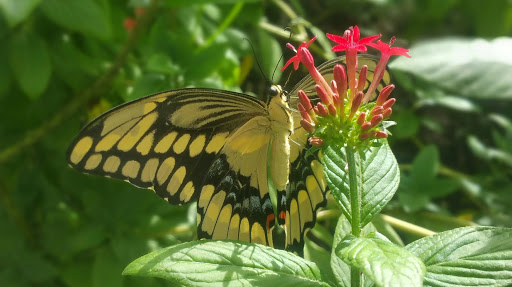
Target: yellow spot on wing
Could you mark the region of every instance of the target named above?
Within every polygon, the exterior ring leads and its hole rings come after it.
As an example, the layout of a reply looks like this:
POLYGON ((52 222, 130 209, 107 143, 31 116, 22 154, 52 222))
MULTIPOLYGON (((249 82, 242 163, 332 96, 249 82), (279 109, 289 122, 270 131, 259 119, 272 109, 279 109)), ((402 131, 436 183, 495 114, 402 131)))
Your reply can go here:
POLYGON ((208 153, 217 153, 223 146, 226 143, 228 134, 227 132, 223 133, 215 134, 209 142, 205 150, 208 153))
POLYGON ((286 219, 289 220, 290 236, 291 241, 288 242, 292 243, 295 240, 299 242, 301 241, 300 238, 300 221, 298 211, 297 200, 293 199, 290 204, 290 218, 286 219))
POLYGON ((252 226, 251 231, 251 242, 253 243, 257 243, 267 245, 266 239, 265 232, 263 228, 259 223, 255 222, 252 226))
POLYGON ((245 217, 241 220, 240 224, 239 235, 239 240, 247 242, 250 242, 250 228, 249 221, 247 217, 245 217))
POLYGON ((114 173, 115 172, 118 170, 120 163, 121 162, 119 157, 115 156, 111 156, 107 158, 104 164, 103 169, 106 172, 114 173))
POLYGON ((145 116, 133 127, 129 130, 119 142, 117 146, 119 150, 124 151, 128 151, 134 147, 134 146, 145 133, 149 130, 152 125, 156 120, 158 116, 158 113, 154 112, 145 116))
POLYGON ((175 143, 173 146, 173 149, 176 154, 181 154, 186 148, 189 141, 191 137, 190 134, 183 134, 175 143))
POLYGON ((175 159, 173 157, 169 157, 163 161, 158 170, 156 177, 159 185, 163 185, 166 180, 167 180, 171 173, 174 168, 175 163, 175 159))
POLYGON ((128 132, 130 128, 131 128, 137 123, 138 119, 139 118, 135 118, 117 127, 111 131, 104 137, 99 141, 95 148, 97 152, 110 150, 119 140, 124 135, 128 132))
POLYGON ((71 153, 70 158, 71 163, 75 164, 75 165, 79 163, 83 158, 87 152, 91 149, 93 142, 92 138, 90 137, 84 137, 78 141, 73 150, 71 153))
POLYGON ((228 239, 232 239, 237 240, 239 239, 240 221, 240 217, 239 214, 235 214, 231 219, 229 226, 228 237, 228 239))
POLYGON ((154 110, 157 106, 157 104, 153 102, 149 102, 144 105, 144 114, 146 114, 154 110))
POLYGON ((203 221, 202 229, 210 235, 212 235, 218 216, 225 199, 226 194, 224 191, 220 191, 212 197, 212 199, 208 205, 203 221))
POLYGON ((181 202, 185 202, 183 203, 190 201, 190 200, 194 193, 195 189, 192 181, 189 181, 185 186, 180 194, 180 198, 181 202))
POLYGON ((311 167, 314 174, 319 184, 321 189, 324 191, 327 189, 327 185, 323 172, 322 168, 322 164, 317 160, 313 160, 311 163, 311 167))
POLYGON ((132 160, 126 162, 122 169, 122 174, 127 177, 130 178, 136 178, 138 174, 140 167, 140 163, 136 161, 132 160))
POLYGON ((167 187, 167 191, 172 195, 173 195, 179 190, 183 183, 186 174, 186 170, 185 166, 180 166, 174 173, 171 178, 167 187))
POLYGON ((144 182, 151 182, 154 180, 159 163, 159 159, 157 158, 150 158, 146 163, 142 171, 141 176, 141 180, 144 182))
POLYGON ((232 213, 232 206, 230 205, 225 205, 222 209, 219 215, 212 238, 213 239, 225 239, 228 237, 228 233, 229 225, 232 213))
POLYGON ((204 147, 206 138, 205 137, 204 135, 199 135, 193 140, 189 147, 189 151, 190 157, 194 157, 201 153, 204 147))
POLYGON ((102 155, 100 154, 93 154, 93 155, 89 157, 85 165, 85 169, 90 170, 94 169, 98 166, 102 159, 102 155))
POLYGON ((311 199, 312 206, 315 208, 323 201, 323 193, 318 184, 316 179, 313 175, 309 175, 306 179, 306 186, 311 199))
POLYGON ((200 195, 198 202, 198 207, 203 208, 205 208, 210 201, 213 194, 214 190, 215 189, 213 185, 204 185, 201 190, 200 195))
POLYGON ((121 137, 121 135, 116 133, 110 133, 99 141, 95 148, 95 152, 96 150, 97 152, 110 150, 113 146, 121 137))
POLYGON ((306 223, 314 221, 313 220, 313 211, 311 206, 311 202, 309 198, 308 193, 304 190, 300 190, 298 194, 298 199, 300 214, 301 228, 303 228, 306 223))
POLYGON ((153 144, 155 131, 152 131, 152 132, 145 136, 140 142, 137 146, 136 149, 141 155, 147 155, 151 149, 151 148, 153 144))
POLYGON ((201 216, 198 212, 196 215, 196 226, 199 226, 201 222, 202 217, 201 216))
POLYGON ((155 149, 154 149, 156 153, 163 153, 167 152, 174 141, 177 135, 177 132, 172 132, 163 137, 155 147, 155 149))

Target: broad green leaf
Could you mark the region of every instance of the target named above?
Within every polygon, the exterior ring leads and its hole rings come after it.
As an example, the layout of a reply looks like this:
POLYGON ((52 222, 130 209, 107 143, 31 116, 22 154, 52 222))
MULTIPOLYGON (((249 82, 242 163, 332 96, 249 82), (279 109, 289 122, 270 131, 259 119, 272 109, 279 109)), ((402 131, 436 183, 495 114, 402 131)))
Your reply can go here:
POLYGON ((425 272, 425 267, 420 259, 403 248, 395 245, 387 241, 369 236, 357 238, 352 236, 347 236, 336 248, 335 254, 352 267, 358 269, 374 282, 376 286, 421 286, 425 272))
POLYGON ((44 0, 41 4, 41 9, 48 18, 64 28, 79 32, 103 39, 108 39, 111 35, 111 27, 105 10, 95 1, 79 1, 57 0, 44 0))
POLYGON ((277 40, 266 32, 259 30, 259 49, 261 52, 257 54, 257 58, 259 56, 262 64, 262 68, 265 75, 272 83, 276 83, 280 80, 282 73, 280 69, 276 68, 281 57, 283 52, 282 51, 281 46, 277 40))
MULTIPOLYGON (((361 209, 361 226, 363 227, 367 224, 377 215, 393 196, 398 186, 400 176, 397 162, 386 141, 379 147, 373 147, 365 153, 365 157, 362 161, 363 178, 362 179, 363 185, 361 209)), ((346 157, 344 149, 337 149, 331 145, 322 150, 322 162, 324 165, 324 173, 329 186, 334 193, 340 194, 339 201, 343 213, 350 219, 351 213, 348 178, 348 173, 345 169, 346 165, 346 157)))
POLYGON ((246 286, 328 286, 322 280, 318 267, 314 264, 288 252, 260 245, 234 241, 198 241, 185 243, 156 251, 139 258, 128 265, 124 271, 123 275, 137 275, 163 278, 187 286, 246 286))
POLYGON ((482 39, 449 39, 433 40, 415 45, 410 50, 411 58, 398 58, 390 64, 390 68, 409 73, 425 81, 429 85, 440 88, 449 94, 484 99, 512 99, 512 87, 509 80, 512 76, 512 55, 510 51, 512 47, 512 38, 500 38, 490 41, 482 39))
POLYGON ((23 92, 32 99, 36 99, 43 93, 47 86, 51 75, 52 67, 46 43, 37 34, 27 33, 17 33, 12 39, 10 45, 10 63, 16 79, 23 92))
POLYGON ((420 239, 406 246, 407 250, 417 256, 425 263, 427 270, 423 286, 441 286, 445 287, 466 286, 512 286, 512 229, 508 228, 484 227, 463 227, 420 239))
POLYGON ((192 61, 186 66, 185 75, 184 74, 185 79, 192 81, 195 80, 201 80, 212 74, 217 71, 217 70, 224 60, 228 47, 224 45, 220 45, 212 44, 212 45, 202 50, 193 56, 192 61))
POLYGON ((434 178, 439 168, 439 153, 437 147, 433 145, 430 145, 423 148, 420 152, 415 158, 412 164, 412 168, 411 173, 412 180, 416 181, 420 184, 426 184, 434 178))
POLYGON ((502 162, 512 168, 512 154, 505 151, 499 149, 493 148, 487 146, 476 137, 470 134, 467 139, 468 145, 475 155, 483 159, 488 160, 496 160, 502 162))
MULTIPOLYGON (((349 287, 351 286, 350 281, 351 279, 350 266, 346 263, 340 258, 336 254, 336 247, 348 236, 350 236, 351 228, 350 222, 346 218, 343 214, 338 220, 334 236, 333 247, 331 251, 331 268, 335 277, 337 281, 338 286, 349 287)), ((372 222, 362 229, 362 236, 378 232, 372 222)), ((375 284, 364 274, 365 280, 364 278, 365 287, 373 286, 375 284)))
POLYGON ((0 0, 0 9, 3 13, 7 22, 10 27, 13 27, 22 22, 30 15, 34 8, 39 4, 41 0, 0 0))

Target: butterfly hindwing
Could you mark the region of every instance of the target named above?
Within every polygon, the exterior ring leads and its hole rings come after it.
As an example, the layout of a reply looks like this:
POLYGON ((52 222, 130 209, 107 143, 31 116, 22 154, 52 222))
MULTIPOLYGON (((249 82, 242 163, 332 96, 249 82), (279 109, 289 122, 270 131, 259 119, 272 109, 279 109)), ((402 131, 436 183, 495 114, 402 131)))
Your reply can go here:
POLYGON ((107 112, 86 126, 71 145, 68 152, 68 162, 75 168, 84 172, 126 180, 139 187, 153 188, 158 195, 174 204, 181 204, 198 199, 198 238, 228 238, 260 243, 272 246, 273 209, 268 193, 268 172, 267 157, 271 140, 270 120, 265 103, 249 96, 231 92, 206 89, 183 89, 153 95, 117 107, 107 112))

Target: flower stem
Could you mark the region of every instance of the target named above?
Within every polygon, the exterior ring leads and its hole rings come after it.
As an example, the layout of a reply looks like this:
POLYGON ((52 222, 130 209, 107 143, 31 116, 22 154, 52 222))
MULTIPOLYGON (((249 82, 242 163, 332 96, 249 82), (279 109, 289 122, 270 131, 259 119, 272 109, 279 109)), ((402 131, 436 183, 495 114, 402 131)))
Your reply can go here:
POLYGON ((350 190, 351 217, 352 235, 356 237, 360 237, 361 231, 360 219, 361 199, 361 193, 362 181, 360 160, 359 156, 355 150, 351 148, 346 148, 348 169, 349 184, 350 190))
MULTIPOLYGON (((362 174, 360 158, 356 151, 352 148, 348 147, 346 149, 350 192, 351 214, 351 222, 352 230, 351 234, 356 237, 360 237, 361 233, 360 215, 361 205, 362 174)), ((351 287, 358 287, 362 286, 362 277, 361 272, 357 268, 351 267, 351 287)))

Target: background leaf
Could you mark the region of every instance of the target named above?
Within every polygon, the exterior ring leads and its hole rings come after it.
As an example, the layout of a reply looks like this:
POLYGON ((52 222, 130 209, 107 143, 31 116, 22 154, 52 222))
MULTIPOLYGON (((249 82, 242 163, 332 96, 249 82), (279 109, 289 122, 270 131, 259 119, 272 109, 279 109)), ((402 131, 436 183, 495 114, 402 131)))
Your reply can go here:
POLYGON ((406 246, 408 251, 418 256, 426 264, 427 272, 425 277, 424 286, 510 286, 512 282, 512 229, 508 228, 480 227, 464 227, 441 233, 418 240, 406 246))
POLYGON ((55 0, 44 0, 41 5, 42 10, 46 16, 57 24, 65 28, 99 38, 106 39, 111 36, 111 26, 106 11, 95 1, 77 1, 55 0), (94 18, 94 22, 90 20, 94 18))
POLYGON ((50 79, 52 67, 51 64, 48 50, 45 42, 39 35, 31 33, 19 33, 13 39, 10 46, 10 63, 16 79, 23 92, 32 99, 36 99, 43 93, 47 86, 50 79))
POLYGON ((390 68, 409 73, 423 80, 452 94, 483 99, 512 99, 512 89, 506 79, 512 77, 512 55, 508 52, 512 47, 512 38, 500 38, 491 41, 480 39, 450 39, 434 40, 417 44, 410 48, 411 59, 407 59, 403 57, 393 61, 390 68))

